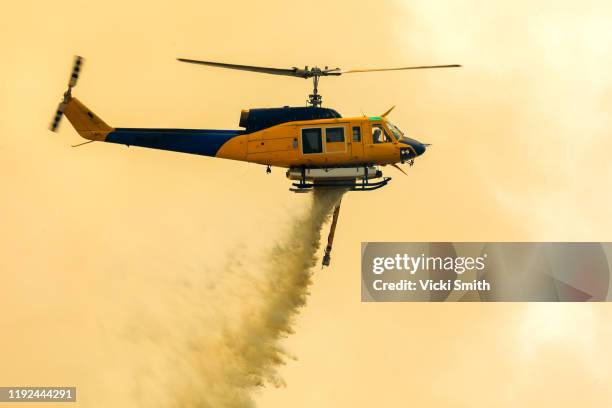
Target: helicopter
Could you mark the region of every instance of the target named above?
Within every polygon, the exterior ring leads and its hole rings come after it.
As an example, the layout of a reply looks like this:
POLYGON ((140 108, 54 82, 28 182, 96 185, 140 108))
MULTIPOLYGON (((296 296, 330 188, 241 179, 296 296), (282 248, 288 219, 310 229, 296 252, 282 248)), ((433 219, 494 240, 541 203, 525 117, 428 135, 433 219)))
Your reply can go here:
MULTIPOLYGON (((68 85, 49 128, 56 133, 62 118, 66 116, 78 134, 89 141, 72 146, 79 146, 96 141, 166 150, 241 161, 265 165, 267 174, 274 167, 286 168, 286 177, 292 182, 291 192, 305 192, 325 188, 342 188, 352 191, 371 191, 386 186, 392 178, 384 176, 379 166, 391 165, 406 174, 397 164, 407 163, 412 167, 416 158, 424 153, 429 145, 408 137, 387 118, 393 107, 379 116, 343 117, 334 109, 322 107, 322 97, 318 90, 320 78, 356 73, 462 67, 456 64, 348 70, 313 67, 283 69, 178 58, 179 62, 313 80, 313 91, 309 95, 306 106, 246 109, 241 111, 238 130, 154 128, 117 128, 110 126, 71 94, 80 76, 84 60, 81 56, 75 56, 68 85)), ((329 265, 332 242, 340 207, 340 201, 335 207, 323 265, 329 265)))

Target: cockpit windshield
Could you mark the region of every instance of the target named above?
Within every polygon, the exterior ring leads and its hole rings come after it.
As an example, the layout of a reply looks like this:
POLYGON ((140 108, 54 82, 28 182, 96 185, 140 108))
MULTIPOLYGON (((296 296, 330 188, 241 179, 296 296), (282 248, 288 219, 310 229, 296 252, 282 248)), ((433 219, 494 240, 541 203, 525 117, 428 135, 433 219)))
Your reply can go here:
POLYGON ((386 124, 393 134, 396 140, 398 140, 403 136, 403 132, 396 126, 392 123, 390 121, 386 120, 386 124))

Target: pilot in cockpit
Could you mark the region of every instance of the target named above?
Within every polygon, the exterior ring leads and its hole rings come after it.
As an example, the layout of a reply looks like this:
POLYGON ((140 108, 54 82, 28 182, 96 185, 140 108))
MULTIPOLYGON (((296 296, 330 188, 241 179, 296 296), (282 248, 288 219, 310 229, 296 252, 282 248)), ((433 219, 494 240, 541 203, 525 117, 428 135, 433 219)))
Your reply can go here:
POLYGON ((373 128, 372 135, 373 142, 374 144, 378 144, 383 142, 382 133, 381 129, 379 128, 373 128))

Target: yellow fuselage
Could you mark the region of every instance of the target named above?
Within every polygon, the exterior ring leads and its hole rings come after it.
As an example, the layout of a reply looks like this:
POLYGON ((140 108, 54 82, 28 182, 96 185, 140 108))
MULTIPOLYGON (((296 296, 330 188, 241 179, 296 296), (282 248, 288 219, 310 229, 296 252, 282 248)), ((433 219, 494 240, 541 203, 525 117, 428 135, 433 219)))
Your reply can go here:
POLYGON ((385 165, 400 161, 400 147, 407 147, 396 140, 384 143, 374 143, 372 136, 372 125, 383 125, 384 119, 378 118, 356 117, 312 120, 283 123, 272 127, 251 133, 237 136, 227 141, 217 152, 216 157, 245 161, 261 164, 282 167, 328 167, 368 163, 385 165), (317 149, 313 152, 309 152, 304 139, 304 132, 317 135, 320 128, 321 149, 317 149))

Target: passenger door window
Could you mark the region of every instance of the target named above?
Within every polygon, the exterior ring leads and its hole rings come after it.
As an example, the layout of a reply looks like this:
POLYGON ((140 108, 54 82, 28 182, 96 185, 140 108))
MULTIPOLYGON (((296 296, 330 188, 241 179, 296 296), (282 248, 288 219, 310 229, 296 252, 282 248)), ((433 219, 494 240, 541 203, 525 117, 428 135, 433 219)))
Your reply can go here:
POLYGON ((328 153, 341 153, 346 152, 345 127, 343 126, 339 126, 335 127, 325 127, 325 137, 326 141, 325 152, 328 153))
POLYGON ((329 143, 334 143, 339 142, 344 143, 344 128, 342 127, 336 127, 334 128, 326 128, 326 142, 329 143))
POLYGON ((321 128, 310 128, 306 129, 302 129, 302 148, 303 154, 310 154, 323 153, 322 132, 321 128))
POLYGON ((361 129, 359 126, 355 126, 352 128, 352 132, 353 136, 352 138, 353 142, 361 142, 361 129))

